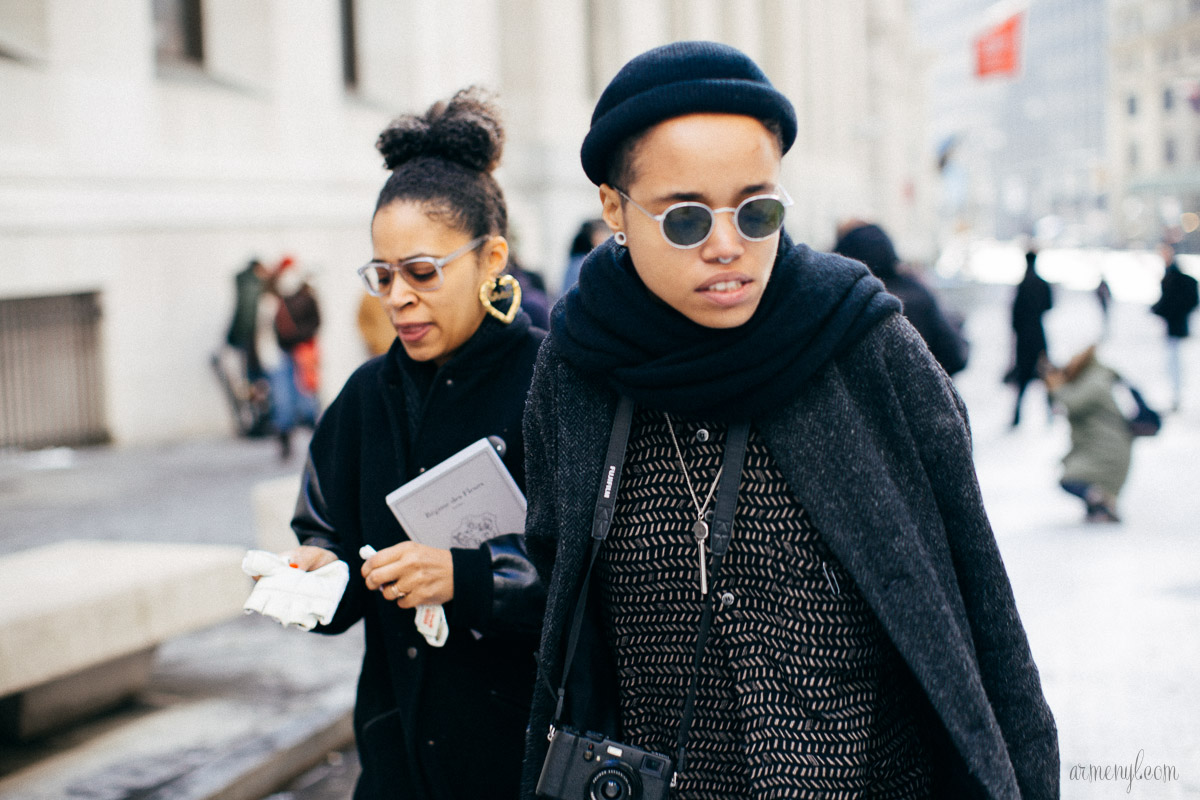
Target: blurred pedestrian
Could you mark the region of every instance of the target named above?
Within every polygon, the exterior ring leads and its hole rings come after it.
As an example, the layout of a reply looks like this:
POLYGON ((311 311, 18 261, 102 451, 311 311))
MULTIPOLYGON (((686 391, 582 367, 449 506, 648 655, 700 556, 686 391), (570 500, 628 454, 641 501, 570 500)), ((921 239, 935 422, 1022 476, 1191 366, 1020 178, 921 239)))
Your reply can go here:
POLYGON ((517 280, 521 287, 521 306, 528 314, 534 327, 544 331, 549 328, 549 300, 544 281, 537 273, 523 268, 515 255, 510 251, 507 272, 517 280))
POLYGON ((602 218, 592 218, 582 222, 571 243, 567 265, 563 277, 561 295, 565 293, 578 282, 580 268, 586 255, 593 249, 601 244, 609 237, 610 233, 602 218))
POLYGON ((262 366, 256 347, 256 334, 258 306, 271 271, 255 256, 235 276, 235 297, 234 310, 226 336, 226 347, 214 354, 212 361, 218 377, 230 401, 237 422, 239 435, 260 436, 270 432, 269 391, 266 373, 262 366))
POLYGON ((315 630, 337 635, 362 620, 367 643, 353 721, 362 771, 354 796, 360 800, 399 798, 465 800, 517 797, 522 741, 534 679, 533 658, 545 594, 526 556, 521 531, 503 535, 473 549, 439 549, 413 542, 384 502, 389 492, 483 437, 499 436, 506 444, 502 458, 519 487, 526 485, 521 420, 541 333, 532 328, 528 314, 501 298, 515 280, 503 274, 508 260, 507 211, 502 191, 493 176, 505 141, 497 110, 480 91, 468 88, 420 115, 399 116, 381 135, 377 145, 392 173, 379 194, 371 228, 373 260, 359 270, 370 292, 385 302, 398 337, 387 355, 359 366, 326 412, 312 437, 293 526, 302 546, 287 555, 304 570, 315 570, 339 558, 351 564, 351 579, 332 622, 315 630), (442 604, 450 629, 443 647, 432 647, 413 625, 415 608, 442 604), (378 550, 364 562, 359 551, 365 544, 378 550))
POLYGON ((1025 254, 1026 266, 1025 273, 1015 292, 1011 310, 1011 325, 1014 336, 1014 348, 1013 365, 1004 380, 1017 388, 1012 424, 1016 428, 1020 422, 1022 400, 1028 384, 1037 378, 1039 361, 1049 353, 1043 321, 1043 315, 1052 308, 1053 303, 1051 285, 1039 275, 1036 269, 1037 251, 1031 250, 1025 254))
POLYGON ((1112 299, 1111 289, 1105 277, 1102 274, 1094 291, 1101 311, 1101 339, 1107 338, 1109 332, 1110 322, 1110 306, 1112 299))
POLYGON ((292 431, 299 425, 314 427, 319 413, 317 394, 319 387, 319 355, 316 338, 320 323, 319 307, 312 287, 300 272, 293 257, 287 255, 281 261, 266 284, 260 301, 259 334, 256 338, 256 347, 269 381, 272 422, 279 442, 281 459, 290 459, 292 431))
POLYGON ((1064 490, 1085 502, 1087 522, 1118 522, 1117 497, 1126 480, 1130 466, 1133 438, 1127 419, 1118 406, 1113 393, 1114 386, 1121 380, 1117 373, 1096 358, 1096 346, 1092 345, 1077 354, 1060 370, 1047 362, 1042 365, 1043 378, 1051 397, 1065 411, 1071 430, 1071 448, 1064 458, 1061 485, 1064 490))
POLYGON ((1163 243, 1160 248, 1165 268, 1161 284, 1161 294, 1159 300, 1151 307, 1151 311, 1164 319, 1166 326, 1167 369, 1172 391, 1172 410, 1178 411, 1181 404, 1183 379, 1180 352, 1182 341, 1189 337, 1189 317, 1200 302, 1198 295, 1197 280, 1180 269, 1176 261, 1174 248, 1169 243, 1163 243))
MULTIPOLYGON (((549 336, 541 348, 525 417, 529 503, 526 534, 531 557, 548 588, 538 684, 529 730, 524 798, 532 798, 540 769, 586 770, 568 751, 572 730, 601 732, 628 748, 670 755, 652 758, 656 790, 677 778, 671 797, 976 797, 1045 800, 1058 797, 1059 761, 1055 729, 978 489, 965 411, 953 385, 882 284, 860 263, 793 242, 782 229, 790 198, 781 184, 781 159, 797 135, 794 108, 746 54, 715 42, 677 42, 643 53, 622 67, 601 95, 581 150, 584 171, 599 188, 604 218, 615 236, 588 254, 578 282, 554 308, 549 336)), ((593 796, 617 796, 624 789, 610 771, 593 796)), ((586 782, 554 797, 588 797, 586 782)))
POLYGON ((833 252, 864 263, 876 277, 880 278, 889 292, 900 299, 903 313, 921 335, 934 357, 950 376, 966 367, 970 347, 960 331, 961 324, 955 324, 943 311, 932 289, 922 280, 902 265, 891 240, 879 225, 859 221, 853 221, 841 226, 833 252))
POLYGON ((375 357, 388 352, 396 338, 396 332, 392 325, 388 311, 381 299, 368 292, 363 292, 357 314, 357 326, 369 357, 375 357))
POLYGON ((253 258, 235 276, 235 307, 226 338, 227 343, 243 354, 246 379, 251 380, 261 375, 261 369, 258 365, 254 347, 257 306, 270 272, 259 258, 253 258))

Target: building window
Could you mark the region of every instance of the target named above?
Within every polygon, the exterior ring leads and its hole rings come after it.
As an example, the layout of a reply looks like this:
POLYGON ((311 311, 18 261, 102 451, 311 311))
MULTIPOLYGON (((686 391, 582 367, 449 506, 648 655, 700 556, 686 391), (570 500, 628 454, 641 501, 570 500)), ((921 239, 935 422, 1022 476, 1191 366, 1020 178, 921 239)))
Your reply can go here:
POLYGON ((342 67, 343 83, 348 90, 356 90, 359 85, 359 78, 356 33, 356 25, 355 4, 354 0, 341 0, 342 67))
POLYGON ((191 65, 198 66, 203 63, 203 45, 201 0, 153 0, 153 15, 156 43, 156 57, 159 65, 191 65))
POLYGON ((1174 164, 1176 161, 1176 147, 1174 139, 1169 138, 1164 141, 1164 149, 1163 151, 1165 164, 1170 165, 1174 164))
POLYGON ((1127 98, 1127 112, 1129 116, 1136 116, 1137 112, 1137 97, 1132 95, 1127 98))
POLYGON ((1172 89, 1168 87, 1163 90, 1163 108, 1166 112, 1172 110, 1174 106, 1174 97, 1172 89))

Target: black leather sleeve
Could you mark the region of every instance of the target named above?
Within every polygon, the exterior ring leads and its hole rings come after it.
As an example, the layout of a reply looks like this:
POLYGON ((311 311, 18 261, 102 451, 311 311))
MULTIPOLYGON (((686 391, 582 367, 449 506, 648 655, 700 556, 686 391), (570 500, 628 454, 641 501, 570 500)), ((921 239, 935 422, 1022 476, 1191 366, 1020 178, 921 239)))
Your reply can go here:
POLYGON ((448 608, 450 626, 472 628, 483 634, 531 634, 540 631, 545 601, 544 587, 527 555, 523 534, 506 534, 485 542, 476 550, 453 549, 455 580, 455 601, 448 608))
MULTIPOLYGON (((347 555, 342 537, 330 521, 330 515, 321 487, 317 471, 310 455, 306 461, 301 480, 301 486, 291 523, 292 528, 301 545, 320 547, 332 552, 340 559, 348 563, 352 572, 362 564, 357 552, 347 555)), ((319 625, 314 630, 320 633, 334 634, 344 632, 363 616, 367 601, 367 592, 363 581, 351 579, 332 619, 328 625, 319 625)))
POLYGON ((339 559, 347 560, 337 532, 329 521, 328 509, 322 492, 318 475, 310 453, 306 460, 301 478, 301 486, 291 522, 291 526, 301 544, 324 548, 336 554, 339 559))

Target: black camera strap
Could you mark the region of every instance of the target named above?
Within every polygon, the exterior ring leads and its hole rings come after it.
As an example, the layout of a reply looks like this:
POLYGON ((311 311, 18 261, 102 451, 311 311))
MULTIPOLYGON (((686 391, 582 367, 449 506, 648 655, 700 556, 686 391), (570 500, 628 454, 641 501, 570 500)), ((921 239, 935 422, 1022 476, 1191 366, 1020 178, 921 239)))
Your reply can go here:
MULTIPOLYGON (((592 546, 576 603, 564 660, 561 682, 556 694, 556 705, 552 729, 558 725, 563 711, 566 685, 581 631, 591 579, 600 550, 612 523, 627 443, 631 431, 634 403, 627 397, 621 396, 616 410, 609 445, 593 518, 592 546)), ((744 421, 730 425, 722 462, 723 468, 717 492, 711 531, 712 571, 714 577, 729 546, 740 481, 749 435, 749 422, 744 421)), ((694 712, 702 654, 710 631, 717 594, 713 592, 706 600, 699 625, 693 674, 685 700, 677 746, 677 771, 683 769, 686 762, 686 745, 694 712)))
POLYGON ((607 535, 612 522, 628 439, 631 431, 634 403, 629 397, 622 395, 619 400, 615 415, 599 491, 593 517, 592 544, 590 555, 577 600, 563 666, 561 682, 556 694, 556 706, 553 725, 558 726, 563 709, 566 685, 580 635, 592 573, 602 544, 607 535))

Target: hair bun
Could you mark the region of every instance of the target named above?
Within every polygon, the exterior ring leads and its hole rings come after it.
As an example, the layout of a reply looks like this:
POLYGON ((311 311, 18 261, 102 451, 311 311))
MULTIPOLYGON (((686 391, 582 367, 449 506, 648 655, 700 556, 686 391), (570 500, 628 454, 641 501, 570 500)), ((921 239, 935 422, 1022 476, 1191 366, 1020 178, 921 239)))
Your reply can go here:
POLYGON ((476 86, 457 92, 449 102, 437 102, 421 115, 404 115, 396 119, 381 133, 376 146, 384 158, 387 168, 393 170, 414 159, 422 157, 435 157, 457 163, 472 170, 490 173, 499 164, 504 142, 504 135, 499 113, 487 95, 476 86))

